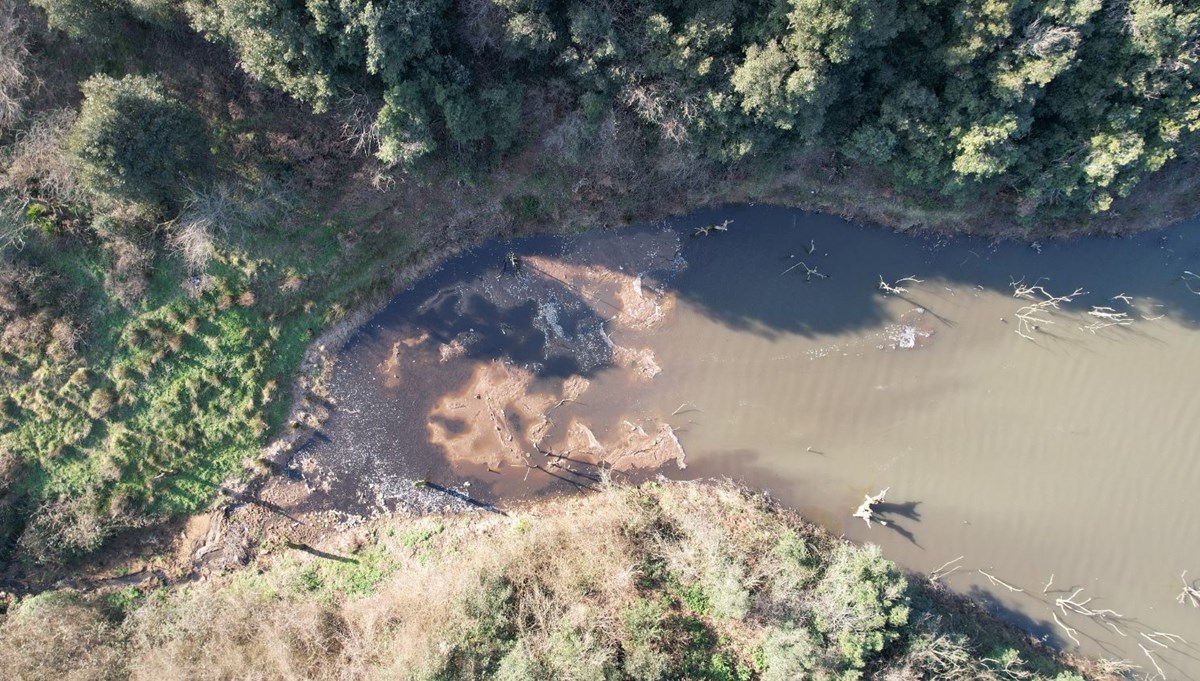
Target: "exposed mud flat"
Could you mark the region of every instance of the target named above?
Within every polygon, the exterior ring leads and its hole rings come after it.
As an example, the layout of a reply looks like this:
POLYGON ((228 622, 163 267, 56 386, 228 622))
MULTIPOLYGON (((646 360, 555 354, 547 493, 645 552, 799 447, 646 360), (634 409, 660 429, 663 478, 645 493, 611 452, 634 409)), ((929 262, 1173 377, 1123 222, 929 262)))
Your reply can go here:
POLYGON ((1200 242, 1193 225, 1127 239, 1094 239, 1036 244, 909 238, 783 208, 737 207, 618 233, 498 242, 457 258, 398 298, 347 345, 333 374, 331 420, 295 462, 314 491, 305 504, 337 509, 498 507, 548 492, 590 488, 605 476, 733 477, 763 489, 836 532, 878 544, 905 566, 927 573, 960 555, 943 582, 984 599, 1001 614, 1067 647, 1075 646, 1057 615, 1089 655, 1127 658, 1153 672, 1141 642, 1171 678, 1200 678, 1200 649, 1171 640, 1165 649, 1142 637, 1164 631, 1200 642, 1200 611, 1175 602, 1183 569, 1200 578, 1200 523, 1192 522, 1200 480, 1200 401, 1193 398, 1200 365, 1200 275, 1200 242), (850 516, 865 495, 892 488, 873 528, 850 516), (1106 623, 1064 602, 1081 587, 1077 600, 1124 616, 1106 623), (728 231, 692 237, 696 227, 729 218, 728 231))

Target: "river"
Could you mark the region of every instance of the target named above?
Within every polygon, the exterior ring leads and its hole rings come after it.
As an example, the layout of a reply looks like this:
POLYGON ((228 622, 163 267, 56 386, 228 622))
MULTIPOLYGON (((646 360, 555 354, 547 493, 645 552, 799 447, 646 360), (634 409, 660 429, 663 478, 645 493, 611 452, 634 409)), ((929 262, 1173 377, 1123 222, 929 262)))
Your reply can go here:
POLYGON ((346 343, 330 381, 334 415, 295 461, 315 491, 311 505, 360 511, 397 505, 423 509, 469 504, 489 509, 550 492, 590 488, 604 479, 729 477, 744 482, 854 541, 879 543, 890 558, 919 573, 947 564, 942 581, 1040 636, 1088 655, 1127 659, 1153 672, 1149 652, 1170 678, 1200 679, 1200 610, 1178 602, 1183 571, 1200 580, 1200 523, 1195 522, 1200 481, 1200 225, 1193 223, 1131 237, 1054 240, 1033 244, 962 238, 912 237, 782 207, 735 206, 617 231, 491 242, 453 259, 403 293, 346 343), (861 502, 887 487, 873 525, 851 516, 861 502))

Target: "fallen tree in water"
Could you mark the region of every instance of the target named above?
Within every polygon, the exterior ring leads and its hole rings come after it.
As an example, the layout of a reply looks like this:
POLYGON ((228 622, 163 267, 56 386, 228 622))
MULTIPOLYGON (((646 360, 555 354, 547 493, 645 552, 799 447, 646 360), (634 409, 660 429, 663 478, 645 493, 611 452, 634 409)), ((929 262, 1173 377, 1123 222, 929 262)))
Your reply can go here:
POLYGON ((155 591, 51 592, 13 603, 0 624, 0 665, 7 678, 171 678, 658 679, 820 679, 1098 679, 972 604, 919 577, 907 578, 873 546, 853 546, 733 485, 671 483, 626 487, 603 486, 600 493, 548 501, 507 515, 474 513, 384 520, 301 543, 283 541, 259 554, 249 566, 155 591))

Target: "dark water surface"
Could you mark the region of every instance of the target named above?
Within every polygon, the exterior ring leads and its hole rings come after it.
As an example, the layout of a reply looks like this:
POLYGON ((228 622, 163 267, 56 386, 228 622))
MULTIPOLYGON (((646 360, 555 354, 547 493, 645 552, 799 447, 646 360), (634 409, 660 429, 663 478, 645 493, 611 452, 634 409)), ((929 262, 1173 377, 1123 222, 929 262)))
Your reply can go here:
POLYGON ((925 573, 961 555, 945 582, 1064 646, 1075 646, 1052 615, 1073 629, 1086 654, 1128 659, 1154 671, 1139 644, 1151 650, 1170 678, 1200 678, 1200 610, 1176 603, 1182 570, 1200 579, 1200 524, 1196 518, 1200 471, 1200 239, 1196 222, 1131 238, 1095 238, 1027 244, 909 237, 784 208, 742 205, 622 231, 490 243, 453 260, 397 298, 345 346, 331 382, 335 411, 321 435, 296 457, 318 492, 311 503, 359 511, 382 505, 433 508, 466 503, 498 507, 551 491, 589 488, 603 477, 732 477, 764 490, 838 533, 877 544, 902 565, 925 573), (891 488, 881 512, 889 524, 870 527, 850 515, 864 497, 891 488), (1084 610, 1112 609, 1123 617, 1105 620, 1055 602, 1080 588, 1084 610), (1023 307, 1080 289, 1074 299, 1017 318, 1023 307), (729 219, 728 231, 693 237, 694 228, 729 219), (1013 297, 1019 285, 1043 287, 1030 298, 1013 297), (1166 631, 1188 640, 1183 644, 1154 634, 1166 631), (880 279, 906 291, 881 291, 880 279))

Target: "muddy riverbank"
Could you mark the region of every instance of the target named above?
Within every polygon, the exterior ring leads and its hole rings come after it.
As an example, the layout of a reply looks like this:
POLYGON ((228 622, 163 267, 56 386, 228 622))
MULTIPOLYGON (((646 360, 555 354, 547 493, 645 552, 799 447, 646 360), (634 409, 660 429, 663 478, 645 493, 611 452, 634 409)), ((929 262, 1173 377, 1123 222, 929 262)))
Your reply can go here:
POLYGON ((418 510, 467 505, 502 506, 556 491, 590 488, 603 478, 728 476, 762 489, 836 532, 877 544, 907 567, 927 572, 961 555, 945 581, 1033 631, 1089 654, 1128 658, 1150 669, 1140 641, 1178 678, 1197 677, 1195 650, 1176 642, 1155 646, 1155 630, 1200 640, 1200 612, 1175 602, 1184 568, 1200 576, 1200 535, 1189 519, 1200 474, 1200 406, 1191 398, 1200 357, 1200 242, 1187 225, 1128 238, 1016 244, 939 237, 915 238, 851 226, 836 218, 771 207, 732 207, 622 231, 492 242, 455 257, 396 298, 346 343, 329 378, 329 418, 291 464, 312 491, 301 507, 365 512, 398 506, 418 510), (865 495, 892 488, 873 528, 850 516, 865 495), (1121 619, 1090 616, 1071 605, 1091 598, 1084 610, 1112 609, 1121 619), (698 231, 729 219, 727 230, 698 231))

